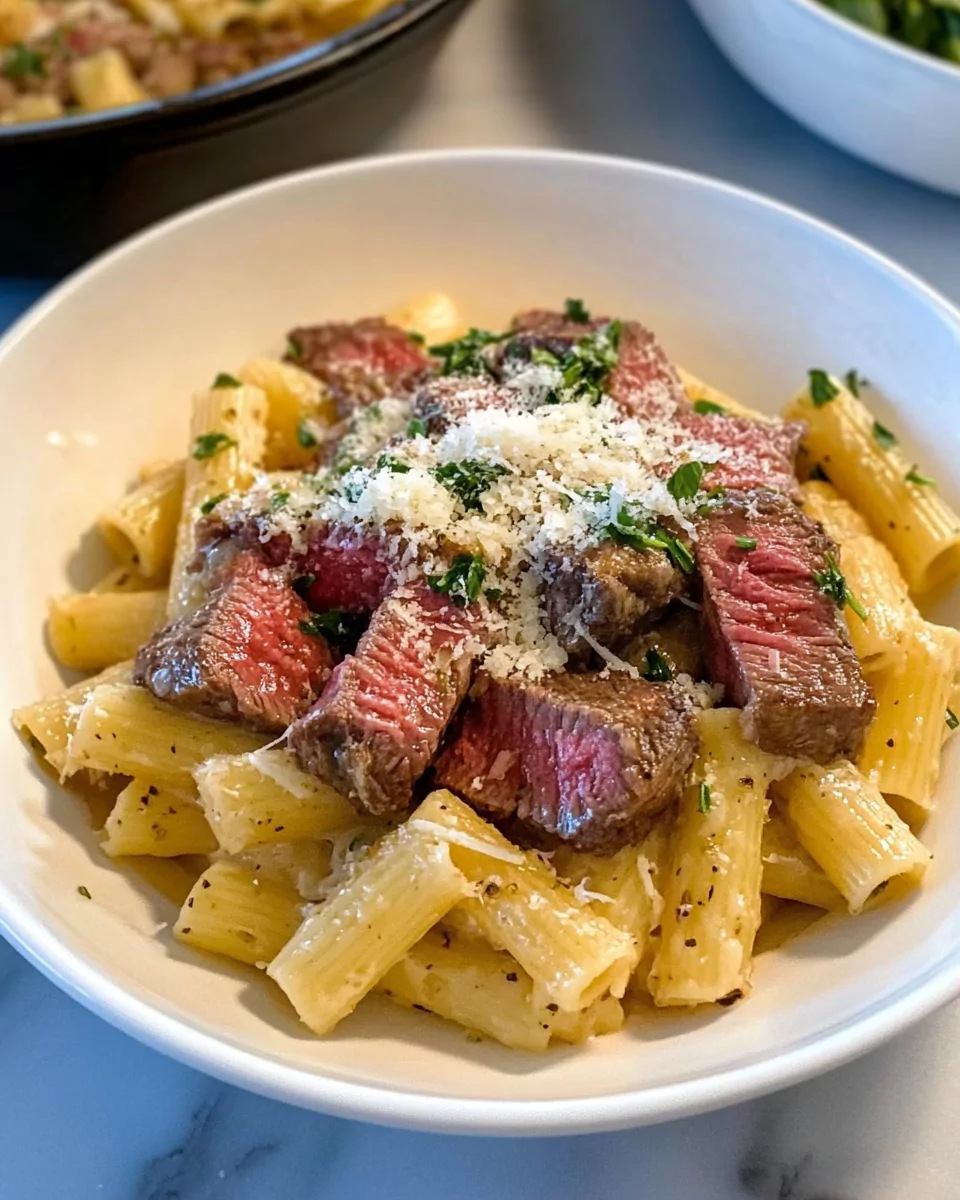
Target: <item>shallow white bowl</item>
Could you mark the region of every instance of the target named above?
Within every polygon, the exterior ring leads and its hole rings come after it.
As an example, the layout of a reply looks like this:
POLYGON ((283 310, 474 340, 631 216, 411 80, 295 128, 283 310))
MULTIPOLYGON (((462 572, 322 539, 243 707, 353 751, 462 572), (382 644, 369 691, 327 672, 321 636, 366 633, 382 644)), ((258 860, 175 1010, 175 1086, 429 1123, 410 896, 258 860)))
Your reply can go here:
POLYGON ((724 53, 764 95, 810 129, 860 158, 919 183, 960 195, 960 67, 864 29, 813 0, 689 0, 693 8, 724 53))
MULTIPOLYGON (((411 156, 356 163, 282 179, 193 211, 121 247, 54 292, 0 342, 0 506, 11 515, 0 581, 7 605, 0 631, 0 708, 9 709, 57 686, 41 637, 45 595, 82 581, 84 558, 75 552, 97 511, 144 458, 183 453, 190 391, 254 353, 279 349, 293 323, 374 313, 432 287, 448 290, 478 324, 498 325, 518 308, 580 295, 596 308, 649 321, 679 361, 755 406, 776 410, 811 366, 861 370, 890 397, 882 419, 908 433, 919 458, 957 499, 960 492, 960 434, 956 419, 960 356, 960 314, 896 266, 821 224, 737 189, 661 168, 575 155, 498 151, 411 156)), ((373 1000, 325 1041, 310 1037, 261 978, 185 952, 169 936, 174 908, 102 856, 78 803, 42 777, 9 728, 0 743, 5 807, 0 851, 0 919, 11 941, 77 999, 130 1033, 214 1075, 276 1097, 337 1114, 431 1129, 507 1133, 554 1133, 630 1126, 703 1110, 797 1081, 864 1051, 960 992, 960 818, 955 747, 947 753, 943 809, 929 830, 936 857, 927 888, 911 902, 857 920, 840 920, 758 961, 753 997, 725 1013, 661 1015, 587 1047, 533 1057, 469 1041, 453 1027, 373 1000)))

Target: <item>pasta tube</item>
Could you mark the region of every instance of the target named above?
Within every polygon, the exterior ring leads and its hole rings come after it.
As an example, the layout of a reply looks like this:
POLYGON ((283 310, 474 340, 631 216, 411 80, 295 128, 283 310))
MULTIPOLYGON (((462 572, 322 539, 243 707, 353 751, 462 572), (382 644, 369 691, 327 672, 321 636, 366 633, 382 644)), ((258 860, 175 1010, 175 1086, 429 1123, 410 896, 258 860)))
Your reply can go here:
POLYGON ((702 406, 706 412, 716 412, 721 409, 723 414, 766 422, 770 420, 768 416, 737 401, 731 397, 712 387, 681 367, 677 367, 680 378, 688 398, 694 406, 702 406))
POLYGON ((778 813, 773 812, 763 829, 762 846, 763 868, 761 886, 764 895, 798 902, 819 908, 832 910, 846 907, 845 900, 819 867, 799 843, 778 813))
POLYGON ((219 756, 207 760, 198 767, 195 776, 204 810, 222 848, 232 854, 273 842, 336 837, 365 823, 350 803, 334 789, 300 770, 292 754, 284 749, 266 749, 239 756, 219 756))
POLYGON ((351 878, 337 893, 314 910, 270 965, 268 973, 286 993, 302 1020, 317 1034, 325 1034, 335 1027, 428 930, 470 891, 468 882, 452 862, 448 844, 415 832, 405 825, 381 840, 368 858, 359 861, 351 878))
POLYGON ((211 864, 192 889, 180 912, 174 931, 177 940, 194 948, 223 955, 250 964, 263 966, 273 959, 294 934, 302 919, 300 895, 288 881, 239 862, 221 860, 211 864))
POLYGON ((556 1005, 535 1000, 533 979, 507 954, 442 926, 429 932, 382 979, 378 990, 400 1004, 434 1013, 512 1048, 538 1052, 546 1050, 551 1040, 578 1043, 598 1033, 614 1032, 623 1025, 623 1010, 619 1003, 609 995, 595 1001, 588 1009, 571 1013, 560 1012, 556 1005))
POLYGON ((176 545, 171 575, 168 615, 170 621, 197 607, 204 599, 197 577, 187 569, 196 554, 195 526, 203 503, 223 493, 251 485, 253 468, 262 461, 265 438, 266 401, 260 388, 248 386, 219 386, 197 395, 193 401, 190 450, 186 465, 184 497, 177 530, 176 545))
POLYGON ((811 763, 798 768, 774 788, 780 809, 803 846, 845 898, 852 913, 860 912, 869 899, 878 895, 898 876, 901 885, 916 886, 925 872, 931 856, 893 809, 885 802, 875 784, 863 777, 851 763, 841 760, 825 768, 811 763))
POLYGON ((148 99, 148 95, 138 82, 123 54, 112 46, 90 55, 72 60, 68 67, 71 87, 79 105, 87 111, 96 111, 141 103, 148 99))
POLYGON ((193 773, 202 762, 215 755, 247 753, 262 746, 266 739, 239 726, 183 713, 156 699, 144 689, 130 685, 106 684, 95 688, 84 703, 69 743, 64 773, 68 776, 84 768, 149 779, 157 786, 192 792, 194 785, 193 773))
POLYGON ((411 816, 408 826, 448 841, 454 862, 476 886, 477 897, 461 904, 462 910, 496 949, 508 951, 538 983, 537 994, 566 1011, 582 1009, 609 990, 616 998, 623 995, 638 954, 632 938, 586 905, 579 904, 573 891, 560 885, 554 874, 534 852, 522 852, 450 792, 438 791, 429 796, 411 816))
POLYGON ((245 363, 236 374, 243 383, 260 388, 267 400, 265 469, 303 468, 315 458, 319 435, 337 421, 336 403, 317 378, 293 364, 266 358, 256 358, 245 363))
POLYGON ((753 946, 761 916, 762 832, 768 806, 766 795, 769 782, 782 772, 782 763, 743 738, 738 709, 715 709, 702 712, 699 718, 701 749, 681 801, 670 866, 665 874, 664 903, 660 943, 649 977, 650 990, 656 1005, 692 1005, 711 1002, 731 1003, 749 991, 753 946))
POLYGON ((868 733, 858 765, 883 794, 904 798, 921 811, 930 811, 939 774, 941 749, 947 728, 946 717, 956 679, 960 634, 954 629, 920 623, 906 641, 903 659, 871 679, 877 701, 877 711, 868 733))
POLYGON ((145 577, 157 579, 168 574, 172 564, 183 501, 185 471, 184 462, 176 462, 151 475, 106 509, 99 518, 98 526, 109 547, 121 564, 135 568, 145 577))
POLYGON ((166 591, 132 591, 123 591, 83 593, 52 597, 49 603, 48 633, 53 654, 63 666, 82 670, 100 670, 135 656, 138 650, 165 621, 167 598, 166 591))
POLYGON ((103 844, 104 851, 112 857, 128 855, 148 855, 161 858, 196 854, 200 855, 212 853, 217 847, 216 839, 195 799, 188 793, 166 789, 162 790, 147 780, 135 778, 119 795, 105 825, 106 839, 103 844))
POLYGON ((866 514, 876 536, 886 544, 896 558, 912 593, 925 593, 956 577, 960 567, 960 520, 931 483, 916 471, 888 437, 877 437, 877 426, 867 407, 836 380, 821 373, 815 402, 808 387, 788 406, 785 416, 807 422, 806 445, 812 456, 820 462, 839 493, 866 514))
POLYGON ((418 336, 429 346, 458 338, 466 332, 467 326, 454 300, 447 293, 431 292, 420 296, 410 302, 391 311, 386 318, 389 323, 418 336))

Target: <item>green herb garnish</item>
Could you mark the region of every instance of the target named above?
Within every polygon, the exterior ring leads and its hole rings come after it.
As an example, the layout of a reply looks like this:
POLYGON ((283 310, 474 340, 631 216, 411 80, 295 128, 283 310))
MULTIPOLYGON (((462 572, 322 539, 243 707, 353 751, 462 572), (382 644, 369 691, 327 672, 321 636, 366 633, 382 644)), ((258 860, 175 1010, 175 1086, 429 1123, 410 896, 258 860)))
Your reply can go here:
POLYGON ((646 651, 644 658, 645 665, 641 673, 643 678, 650 681, 669 682, 675 677, 670 661, 660 652, 659 647, 653 646, 646 651))
POLYGON ((289 491, 279 490, 273 493, 270 498, 269 505, 270 511, 276 511, 288 503, 290 496, 289 491))
POLYGON ((411 469, 410 465, 390 455, 383 453, 378 459, 376 465, 376 470, 386 470, 392 473, 401 474, 409 473, 411 469))
POLYGON ((355 644, 359 639, 367 625, 367 618, 365 614, 355 613, 336 610, 331 610, 319 613, 313 613, 308 619, 299 621, 299 627, 302 632, 314 638, 322 638, 336 645, 355 644))
POLYGON ((808 478, 810 480, 817 481, 830 482, 830 479, 820 463, 818 461, 811 469, 808 478))
POLYGON ((693 410, 700 415, 725 415, 726 409, 722 406, 712 401, 701 399, 693 402, 693 410))
POLYGON ((951 730, 955 730, 960 724, 960 718, 954 713, 952 709, 948 707, 946 710, 945 718, 947 726, 951 730))
POLYGON ((407 335, 408 339, 415 344, 421 347, 425 346, 426 340, 423 334, 415 330, 408 330, 407 335))
POLYGON ((914 464, 905 476, 905 481, 921 486, 936 486, 936 480, 919 472, 918 468, 914 464))
POLYGON ((859 375, 856 370, 851 369, 843 376, 845 385, 850 393, 859 399, 862 389, 869 387, 869 381, 865 378, 859 375))
POLYGON ((540 351, 540 357, 531 360, 547 363, 546 354, 550 357, 549 365, 556 365, 561 372, 562 377, 559 387, 547 396, 548 403, 585 401, 593 406, 600 402, 611 372, 618 366, 621 323, 615 319, 602 328, 579 339, 576 344, 560 358, 547 351, 540 351))
POLYGON ((46 76, 45 56, 23 44, 18 44, 9 47, 4 55, 0 73, 11 79, 23 79, 31 76, 42 77, 46 76))
POLYGON ((734 540, 737 547, 744 550, 751 551, 757 548, 758 542, 756 538, 752 537, 736 537, 734 540))
POLYGON ((311 431, 308 425, 303 421, 298 425, 297 434, 298 444, 305 449, 312 449, 317 447, 319 443, 317 438, 311 431))
POLYGON ((455 556, 448 571, 441 575, 426 575, 428 586, 436 593, 448 596, 452 603, 461 608, 476 601, 480 594, 485 576, 485 568, 483 558, 478 555, 460 554, 455 556))
POLYGON ((291 336, 287 339, 286 350, 286 357, 294 360, 299 359, 302 355, 302 347, 296 339, 291 336))
POLYGON ((706 814, 710 812, 712 801, 712 795, 711 790, 708 784, 704 782, 699 785, 698 804, 698 811, 702 814, 706 814))
POLYGON ((898 440, 894 433, 879 422, 875 420, 873 424, 872 432, 875 440, 882 449, 889 450, 898 444, 898 440))
POLYGON ((675 565, 687 574, 694 570, 694 559, 688 547, 648 516, 635 516, 625 504, 619 510, 615 520, 603 527, 601 534, 602 540, 611 540, 642 552, 649 549, 663 550, 675 565))
POLYGON ((811 399, 815 407, 820 408, 835 399, 840 393, 840 389, 833 381, 827 372, 819 369, 810 369, 809 374, 809 388, 811 399))
POLYGON ((87 887, 83 885, 79 885, 77 889, 79 895, 86 899, 92 899, 91 893, 87 887))
POLYGON ((691 500, 700 491, 704 474, 716 464, 692 461, 683 464, 674 471, 667 481, 667 489, 676 501, 691 500))
POLYGON ((831 597, 839 608, 850 607, 862 621, 867 621, 868 613, 849 587, 845 578, 834 558, 828 553, 825 557, 825 570, 813 573, 813 578, 819 590, 831 597))
POLYGON ((292 585, 293 589, 300 597, 306 601, 310 588, 317 578, 316 574, 312 573, 307 573, 293 578, 292 585))
POLYGON ((423 436, 427 436, 427 425, 425 421, 420 418, 415 417, 409 421, 406 432, 408 437, 423 436))
POLYGON ((217 374, 212 385, 213 389, 235 388, 239 388, 243 386, 242 382, 238 379, 230 374, 221 372, 217 374))
POLYGON ((225 433, 218 431, 200 435, 196 438, 192 452, 192 457, 196 460, 201 461, 212 458, 224 450, 237 445, 236 441, 225 433))
POLYGON ((492 375, 493 371, 487 357, 483 352, 486 347, 499 343, 509 335, 505 333, 496 333, 472 327, 464 337, 429 347, 430 354, 442 359, 440 374, 483 375, 492 375))
POLYGON ((209 515, 218 504, 227 498, 228 493, 221 492, 203 502, 200 507, 201 514, 205 515, 209 515))
POLYGON ((565 301, 564 308, 564 315, 570 322, 585 324, 590 322, 591 318, 590 314, 583 304, 582 300, 574 298, 569 298, 565 301))
POLYGON ((454 495, 460 499, 465 509, 469 511, 484 511, 480 496, 490 488, 497 479, 509 473, 507 467, 472 459, 465 459, 457 463, 447 463, 433 469, 432 473, 436 479, 454 495))

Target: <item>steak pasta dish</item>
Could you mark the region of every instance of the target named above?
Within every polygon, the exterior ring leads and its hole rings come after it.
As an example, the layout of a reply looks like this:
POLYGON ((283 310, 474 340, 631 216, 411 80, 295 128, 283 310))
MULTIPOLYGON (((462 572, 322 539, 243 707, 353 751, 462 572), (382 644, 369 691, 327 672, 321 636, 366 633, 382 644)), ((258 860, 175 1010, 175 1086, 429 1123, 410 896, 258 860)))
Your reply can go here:
POLYGON ((305 49, 312 43, 365 20, 389 6, 390 0, 0 0, 0 124, 41 121, 172 97, 228 79, 305 49))
MULTIPOLYGON (((289 332, 285 355, 226 365, 195 398, 184 459, 149 465, 98 521, 117 566, 93 591, 51 600, 48 638, 59 663, 93 676, 15 713, 15 724, 40 760, 68 787, 106 799, 102 849, 117 860, 177 858, 189 877, 172 937, 196 951, 240 961, 271 976, 315 1035, 328 1034, 372 993, 528 1053, 617 1031, 632 1012, 649 1021, 657 1007, 734 1006, 749 997, 754 957, 814 923, 896 902, 921 883, 931 857, 918 835, 934 802, 942 745, 957 724, 958 631, 928 623, 914 603, 951 583, 960 568, 960 524, 930 479, 867 408, 868 382, 814 367, 780 420, 750 410, 674 365, 646 326, 569 300, 560 308, 518 312, 503 330, 466 328, 452 299, 434 293, 385 318, 307 325, 289 332)), ((98 902, 80 885, 77 904, 98 902)))

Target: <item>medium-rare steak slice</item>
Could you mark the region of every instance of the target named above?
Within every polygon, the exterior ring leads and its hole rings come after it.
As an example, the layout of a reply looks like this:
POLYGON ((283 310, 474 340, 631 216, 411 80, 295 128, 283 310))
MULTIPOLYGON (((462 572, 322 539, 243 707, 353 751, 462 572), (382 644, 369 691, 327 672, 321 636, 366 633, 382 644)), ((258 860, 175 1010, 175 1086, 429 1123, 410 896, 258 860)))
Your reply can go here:
POLYGON ((445 729, 469 686, 473 661, 480 648, 474 616, 423 587, 409 587, 386 599, 375 613, 355 652, 337 666, 319 702, 290 730, 290 743, 303 769, 341 788, 359 809, 382 817, 402 813, 412 804, 414 786, 433 758, 445 729))
POLYGON ((622 409, 630 415, 653 421, 669 420, 686 406, 687 400, 680 376, 651 331, 637 322, 623 322, 620 331, 618 364, 611 374, 608 386, 609 393, 622 409))
POLYGON ((695 719, 679 690, 673 684, 655 684, 623 674, 559 674, 535 683, 519 680, 497 680, 481 672, 458 721, 456 734, 437 760, 434 770, 438 782, 463 796, 482 813, 500 821, 516 819, 535 840, 552 844, 565 843, 583 851, 611 853, 629 842, 678 795, 697 746, 695 719))
POLYGON ((800 441, 805 431, 805 423, 776 421, 766 422, 724 415, 696 414, 691 408, 678 411, 676 420, 682 439, 692 438, 704 443, 716 443, 729 453, 711 469, 706 486, 742 491, 763 488, 781 492, 799 503, 801 497, 795 466, 800 441))
POLYGON ((431 435, 443 433, 450 424, 461 420, 469 411, 496 408, 504 409, 519 404, 516 393, 484 376, 442 376, 427 380, 414 394, 412 402, 412 417, 423 424, 423 432, 431 435))
POLYGON ((622 645, 635 635, 649 616, 664 607, 686 589, 687 577, 673 564, 664 551, 654 549, 642 551, 609 542, 587 550, 581 554, 555 555, 543 567, 543 608, 548 626, 566 651, 575 659, 587 652, 590 644, 583 636, 584 630, 601 645, 612 648, 622 645))
POLYGON ((327 386, 336 402, 341 416, 346 416, 359 405, 365 405, 387 396, 399 397, 409 394, 431 368, 430 359, 405 331, 389 324, 381 318, 369 318, 351 323, 332 323, 296 328, 289 333, 288 359, 315 375, 327 386))
POLYGON ((742 708, 745 733, 767 752, 828 762, 839 757, 856 758, 876 705, 850 643, 844 621, 833 598, 819 588, 813 574, 824 570, 827 556, 840 560, 835 544, 785 496, 764 490, 734 495, 700 521, 696 555, 702 578, 708 676, 725 686, 729 700, 742 708))
POLYGON ((226 561, 213 582, 212 594, 200 608, 160 630, 138 653, 132 679, 160 698, 197 713, 241 718, 266 730, 284 729, 311 707, 330 675, 334 660, 325 639, 306 633, 300 623, 309 623, 310 611, 290 586, 285 572, 266 565, 254 551, 242 551, 226 561))

